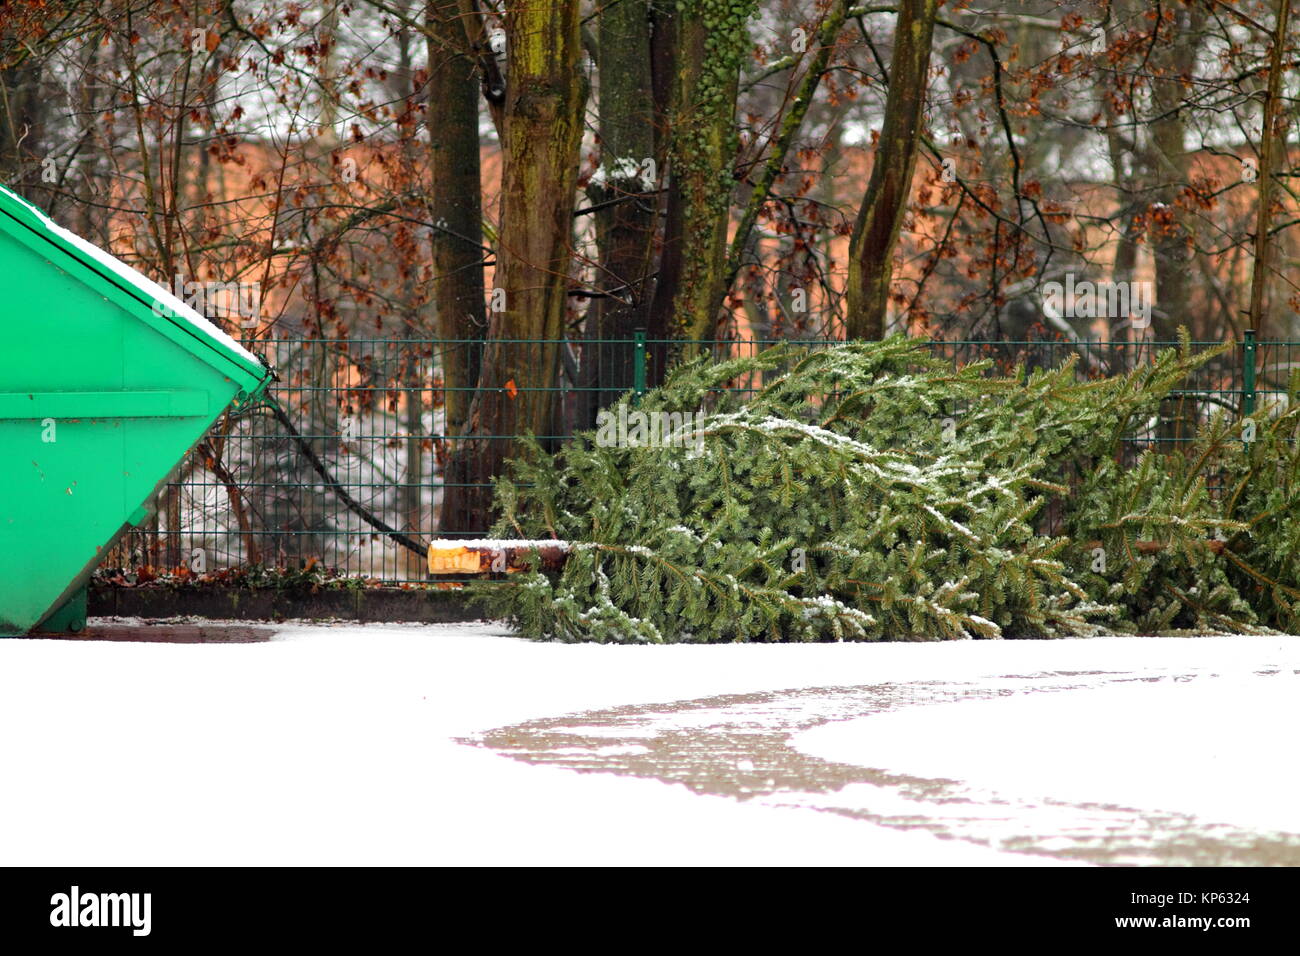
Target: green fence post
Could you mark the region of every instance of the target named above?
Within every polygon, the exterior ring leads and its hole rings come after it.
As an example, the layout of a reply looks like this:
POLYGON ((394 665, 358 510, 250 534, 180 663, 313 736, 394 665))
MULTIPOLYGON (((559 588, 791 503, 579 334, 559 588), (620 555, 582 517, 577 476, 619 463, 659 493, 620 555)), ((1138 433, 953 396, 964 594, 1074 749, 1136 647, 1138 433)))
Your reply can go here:
POLYGON ((633 389, 637 401, 647 392, 646 356, 647 342, 645 329, 635 329, 634 334, 634 376, 633 389))
POLYGON ((1243 416, 1248 416, 1254 414, 1256 402, 1256 332, 1252 329, 1244 332, 1243 398, 1243 416))

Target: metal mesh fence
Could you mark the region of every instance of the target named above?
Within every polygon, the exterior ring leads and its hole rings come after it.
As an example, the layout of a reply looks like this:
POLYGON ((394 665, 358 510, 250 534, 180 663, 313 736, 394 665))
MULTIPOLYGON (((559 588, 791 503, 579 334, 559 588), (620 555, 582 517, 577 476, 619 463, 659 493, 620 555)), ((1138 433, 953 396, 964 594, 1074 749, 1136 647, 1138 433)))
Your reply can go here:
MULTIPOLYGON (((278 339, 253 343, 278 371, 268 396, 287 413, 302 441, 293 438, 267 402, 225 417, 188 458, 166 491, 153 523, 131 532, 106 558, 105 567, 191 568, 194 572, 259 566, 284 569, 321 568, 394 585, 429 581, 422 558, 375 527, 376 520, 421 542, 437 535, 447 481, 443 473, 454 436, 446 435, 444 361, 453 349, 482 349, 481 341, 405 337, 380 339, 278 339), (322 478, 302 446, 306 445, 335 484, 322 478)), ((1130 438, 1135 447, 1190 441, 1197 426, 1220 408, 1236 416, 1284 399, 1292 373, 1300 367, 1300 342, 1255 341, 1250 334, 1203 368, 1165 404, 1158 421, 1145 422, 1130 438)), ((644 389, 656 362, 667 362, 682 343, 635 339, 558 343, 570 373, 558 376, 554 439, 586 426, 594 390, 603 405, 623 391, 644 389), (585 362, 604 366, 599 386, 584 386, 585 376, 571 374, 585 362)), ((1132 369, 1174 343, 1071 341, 985 342, 928 342, 928 347, 957 366, 990 358, 992 375, 1052 367, 1074 355, 1079 377, 1101 377, 1132 369)), ((777 342, 762 339, 707 343, 718 357, 752 354, 777 342)), ((816 349, 837 343, 803 339, 796 346, 816 349)), ((737 381, 738 390, 757 389, 762 381, 737 381)), ((1200 342, 1194 349, 1212 349, 1223 343, 1200 342)), ((490 440, 510 442, 515 436, 502 434, 490 440)))

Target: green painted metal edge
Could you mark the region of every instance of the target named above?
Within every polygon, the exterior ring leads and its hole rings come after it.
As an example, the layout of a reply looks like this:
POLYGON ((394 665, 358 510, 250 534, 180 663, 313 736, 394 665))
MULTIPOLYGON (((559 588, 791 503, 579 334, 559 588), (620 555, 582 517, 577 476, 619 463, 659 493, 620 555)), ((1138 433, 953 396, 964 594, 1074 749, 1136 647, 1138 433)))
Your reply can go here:
MULTIPOLYGON (((67 586, 51 605, 52 610, 29 631, 17 634, 0 631, 0 639, 38 637, 43 633, 74 630, 79 620, 84 628, 85 610, 85 594, 98 562, 90 562, 67 586)), ((158 497, 202 439, 201 434, 177 461, 175 466, 157 482, 141 503, 100 548, 106 553, 117 545, 127 532, 142 525, 154 511, 151 505, 158 497)), ((219 414, 209 413, 207 422, 203 430, 204 435, 215 424, 219 414)))
POLYGON ((159 390, 112 391, 0 392, 0 421, 50 418, 67 420, 86 419, 209 417, 210 394, 202 390, 159 390))
MULTIPOLYGON (((98 262, 54 230, 55 224, 37 207, 0 184, 0 229, 40 255, 50 260, 138 319, 205 362, 227 374, 239 387, 244 400, 255 399, 270 381, 272 373, 267 367, 240 354, 201 327, 174 315, 165 300, 159 304, 148 289, 98 262)), ((125 268, 145 282, 146 278, 123 264, 125 268)))
POLYGON ((87 618, 88 606, 88 585, 82 584, 73 594, 40 624, 31 634, 36 636, 42 633, 78 633, 85 629, 87 618))

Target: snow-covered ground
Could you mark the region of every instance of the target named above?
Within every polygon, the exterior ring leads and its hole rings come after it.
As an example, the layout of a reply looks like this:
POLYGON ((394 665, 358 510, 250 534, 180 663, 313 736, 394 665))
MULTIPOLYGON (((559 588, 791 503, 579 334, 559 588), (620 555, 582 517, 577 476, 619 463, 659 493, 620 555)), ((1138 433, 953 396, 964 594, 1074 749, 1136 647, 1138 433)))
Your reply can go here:
POLYGON ((1117 804, 1159 812, 1182 812, 1210 822, 1300 835, 1300 769, 1290 741, 1300 715, 1300 675, 1293 671, 1265 677, 1242 673, 1155 682, 1135 681, 1071 692, 965 701, 956 720, 950 707, 921 707, 824 725, 801 734, 795 743, 801 751, 826 759, 930 777, 953 777, 1007 796, 1098 804, 1117 804))
POLYGON ((1042 642, 642 647, 529 643, 486 624, 465 626, 279 625, 271 642, 256 644, 170 644, 37 640, 0 640, 0 862, 11 865, 581 863, 1059 864, 1079 859, 1021 852, 1014 840, 984 839, 968 819, 962 828, 899 825, 884 805, 906 798, 912 816, 934 813, 884 777, 863 783, 852 767, 962 782, 998 798, 1119 803, 1264 833, 1285 853, 1299 828, 1293 756, 1300 638, 1114 639, 1042 642), (782 736, 783 713, 790 720, 785 764, 832 767, 845 782, 802 787, 797 774, 748 800, 744 795, 764 754, 694 766, 681 786, 643 754, 741 732, 782 736), (585 748, 597 757, 579 774, 562 761, 585 748), (525 751, 544 738, 553 749, 541 758, 525 751), (855 814, 834 812, 835 801, 853 803, 855 814), (610 736, 605 755, 592 739, 610 736), (894 706, 873 705, 887 691, 894 706))

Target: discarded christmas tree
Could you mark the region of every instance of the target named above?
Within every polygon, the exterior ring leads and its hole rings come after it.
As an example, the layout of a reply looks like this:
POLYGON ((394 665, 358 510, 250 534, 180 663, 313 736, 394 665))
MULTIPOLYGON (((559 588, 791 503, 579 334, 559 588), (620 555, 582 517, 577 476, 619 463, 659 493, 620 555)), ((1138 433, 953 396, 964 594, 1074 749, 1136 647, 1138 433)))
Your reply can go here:
POLYGON ((692 362, 672 372, 663 386, 608 413, 600 431, 578 435, 552 456, 533 443, 497 486, 498 536, 568 541, 568 558, 559 570, 539 566, 511 576, 510 586, 482 585, 491 608, 531 636, 565 640, 680 641, 911 639, 1085 635, 1128 630, 1249 630, 1293 620, 1297 562, 1286 510, 1295 495, 1294 413, 1267 420, 1267 441, 1242 442, 1243 421, 1211 420, 1191 454, 1146 452, 1135 467, 1124 459, 1124 438, 1157 413, 1162 399, 1215 354, 1172 349, 1127 375, 1079 382, 1072 363, 1028 376, 990 377, 987 362, 955 370, 913 341, 894 339, 807 351, 784 347, 722 363, 692 362), (1239 486, 1225 499, 1207 493, 1206 474, 1235 476, 1239 486))

